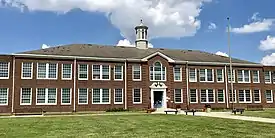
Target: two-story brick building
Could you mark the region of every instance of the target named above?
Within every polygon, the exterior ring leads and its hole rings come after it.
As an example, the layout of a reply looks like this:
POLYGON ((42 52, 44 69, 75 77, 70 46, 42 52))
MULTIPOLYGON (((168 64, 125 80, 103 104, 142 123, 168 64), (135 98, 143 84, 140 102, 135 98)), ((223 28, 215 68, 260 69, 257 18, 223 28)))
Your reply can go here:
POLYGON ((218 108, 231 108, 233 98, 235 107, 246 107, 247 104, 258 104, 264 107, 275 107, 274 99, 275 81, 275 68, 271 66, 267 67, 257 63, 232 58, 233 73, 231 78, 229 67, 229 58, 205 52, 193 50, 180 50, 156 48, 148 48, 147 32, 148 27, 142 24, 135 28, 137 37, 135 47, 111 46, 105 46, 89 44, 73 44, 30 51, 7 55, 0 55, 0 113, 12 113, 17 109, 24 109, 27 113, 30 108, 41 108, 48 112, 63 112, 104 110, 112 108, 138 109, 157 108, 169 108, 173 107, 177 104, 184 108, 203 108, 205 104, 209 104, 213 107, 218 108), (230 81, 233 81, 234 95, 232 99, 230 81))

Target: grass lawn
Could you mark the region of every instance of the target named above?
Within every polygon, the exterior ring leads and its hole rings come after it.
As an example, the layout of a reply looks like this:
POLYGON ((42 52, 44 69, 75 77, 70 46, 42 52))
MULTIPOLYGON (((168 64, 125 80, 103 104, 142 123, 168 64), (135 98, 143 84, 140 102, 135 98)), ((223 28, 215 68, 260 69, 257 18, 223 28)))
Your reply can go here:
POLYGON ((270 108, 268 109, 264 109, 264 111, 245 111, 243 114, 243 116, 249 116, 260 117, 271 118, 275 118, 275 109, 270 108))
POLYGON ((96 116, 69 116, 26 118, 0 118, 0 137, 17 137, 24 138, 37 137, 41 138, 50 137, 77 137, 81 138, 90 137, 115 137, 119 138, 124 137, 180 137, 180 138, 187 137, 230 137, 275 137, 275 125, 256 122, 252 122, 235 120, 212 118, 194 116, 176 115, 100 115, 96 116))

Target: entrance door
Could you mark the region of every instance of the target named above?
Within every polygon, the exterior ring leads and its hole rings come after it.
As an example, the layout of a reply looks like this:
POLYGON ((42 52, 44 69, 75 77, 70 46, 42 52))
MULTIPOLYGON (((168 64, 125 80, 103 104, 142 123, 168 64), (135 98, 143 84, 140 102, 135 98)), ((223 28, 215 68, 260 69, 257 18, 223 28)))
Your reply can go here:
POLYGON ((163 91, 154 91, 154 108, 162 108, 163 106, 163 91))

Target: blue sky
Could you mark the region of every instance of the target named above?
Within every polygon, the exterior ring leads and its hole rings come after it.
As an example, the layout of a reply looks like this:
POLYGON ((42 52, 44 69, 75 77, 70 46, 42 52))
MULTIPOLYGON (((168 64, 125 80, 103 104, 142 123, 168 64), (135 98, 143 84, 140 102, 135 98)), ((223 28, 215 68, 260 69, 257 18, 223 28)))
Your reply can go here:
POLYGON ((213 53, 220 51, 220 53, 228 53, 226 28, 227 22, 226 17, 230 16, 231 32, 231 44, 232 56, 238 58, 260 63, 274 65, 275 63, 275 53, 273 54, 275 47, 275 23, 274 0, 266 0, 262 1, 256 0, 218 0, 199 0, 195 1, 189 0, 171 0, 171 2, 151 0, 104 0, 98 1, 92 0, 89 2, 82 0, 75 1, 69 0, 61 0, 55 3, 48 0, 0 0, 0 53, 12 53, 37 49, 40 49, 43 44, 50 46, 77 43, 87 43, 98 44, 117 45, 120 40, 124 40, 122 45, 130 45, 134 40, 134 27, 139 24, 140 18, 143 18, 145 24, 149 26, 150 43, 156 48, 189 49, 201 50, 213 53))

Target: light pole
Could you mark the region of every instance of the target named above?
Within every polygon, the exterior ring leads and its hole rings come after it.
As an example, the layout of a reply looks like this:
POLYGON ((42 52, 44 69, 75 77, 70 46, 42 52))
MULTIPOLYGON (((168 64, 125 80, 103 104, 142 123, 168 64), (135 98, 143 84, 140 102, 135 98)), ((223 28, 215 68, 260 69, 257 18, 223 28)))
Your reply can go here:
POLYGON ((230 64, 230 76, 231 80, 230 78, 231 89, 231 93, 232 95, 231 94, 232 106, 232 110, 234 110, 234 94, 233 83, 232 79, 233 81, 233 77, 232 62, 231 56, 230 41, 230 21, 229 17, 227 17, 228 23, 228 32, 227 30, 228 34, 228 49, 230 64))

